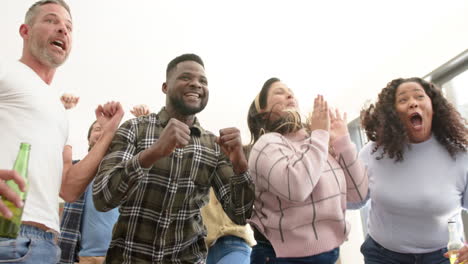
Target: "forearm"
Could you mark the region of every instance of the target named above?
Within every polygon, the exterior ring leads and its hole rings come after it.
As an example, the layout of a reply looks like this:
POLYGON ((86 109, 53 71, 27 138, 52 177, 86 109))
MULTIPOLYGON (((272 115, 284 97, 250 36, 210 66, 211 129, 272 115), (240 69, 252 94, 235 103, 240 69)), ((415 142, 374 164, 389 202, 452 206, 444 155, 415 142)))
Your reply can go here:
POLYGON ((242 174, 231 177, 229 186, 230 194, 228 198, 224 197, 223 207, 225 212, 233 222, 239 225, 245 225, 247 220, 251 217, 252 212, 253 208, 253 204, 255 199, 255 187, 248 173, 242 174))
POLYGON ((358 202, 363 201, 366 199, 368 191, 368 179, 367 172, 361 162, 357 158, 353 164, 347 169, 345 169, 346 180, 347 186, 347 201, 352 202, 358 202))
POLYGON ((74 202, 84 191, 95 176, 100 163, 106 153, 114 135, 111 131, 107 133, 104 133, 100 139, 82 160, 72 166, 64 173, 61 186, 60 195, 66 202, 74 202))
POLYGON ((123 160, 120 162, 115 162, 118 160, 118 156, 123 156, 118 152, 107 156, 102 163, 93 185, 93 198, 96 209, 100 211, 107 211, 120 205, 126 202, 127 199, 138 187, 139 182, 141 182, 143 178, 147 176, 149 169, 142 168, 139 162, 139 154, 128 160, 123 160))
POLYGON ((328 134, 324 131, 314 131, 310 139, 306 140, 294 149, 280 139, 271 137, 263 141, 259 140, 259 144, 255 146, 250 159, 250 164, 252 175, 255 179, 255 183, 264 186, 268 186, 268 190, 276 195, 293 202, 302 202, 309 198, 315 187, 319 181, 328 158, 328 134))
POLYGON ((240 175, 246 172, 247 172, 248 168, 248 163, 246 159, 244 157, 243 159, 234 163, 233 161, 232 163, 234 172, 236 175, 240 175))
POLYGON ((142 168, 150 168, 155 162, 163 157, 163 156, 158 150, 157 146, 153 146, 149 148, 142 151, 139 156, 139 164, 140 164, 142 168))
POLYGON ((351 142, 349 134, 338 139, 334 142, 333 147, 335 151, 335 158, 341 167, 345 175, 347 188, 347 198, 348 202, 360 202, 365 200, 367 195, 368 189, 368 179, 367 172, 363 163, 358 157, 357 152, 355 145, 351 142))

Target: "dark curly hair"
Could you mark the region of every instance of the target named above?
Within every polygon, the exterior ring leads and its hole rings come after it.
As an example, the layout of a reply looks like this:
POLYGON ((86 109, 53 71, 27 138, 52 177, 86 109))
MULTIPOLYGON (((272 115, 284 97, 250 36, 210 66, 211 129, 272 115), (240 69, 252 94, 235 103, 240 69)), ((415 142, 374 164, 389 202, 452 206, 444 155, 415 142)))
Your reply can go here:
POLYGON ((260 137, 262 135, 269 132, 277 132, 281 134, 285 134, 297 131, 303 127, 299 113, 291 111, 287 111, 287 114, 280 117, 274 120, 271 117, 278 114, 271 111, 267 112, 259 112, 259 110, 265 109, 267 105, 267 99, 269 90, 274 83, 281 81, 279 78, 273 77, 265 82, 260 92, 251 104, 249 108, 247 119, 248 125, 251 135, 251 140, 250 144, 253 145, 260 137))
POLYGON ((403 78, 395 79, 388 83, 386 87, 382 89, 375 104, 371 104, 367 109, 363 109, 360 116, 362 125, 369 140, 373 141, 377 144, 371 153, 375 153, 381 146, 383 149, 382 155, 376 159, 381 159, 386 155, 397 162, 402 161, 405 148, 410 143, 408 135, 405 128, 398 115, 395 108, 395 100, 397 88, 403 83, 410 82, 414 82, 418 83, 423 87, 425 92, 431 99, 433 108, 432 131, 435 137, 445 148, 453 159, 460 152, 466 152, 468 140, 468 130, 466 126, 466 121, 454 107, 442 94, 440 89, 433 84, 417 77, 411 78, 403 78))

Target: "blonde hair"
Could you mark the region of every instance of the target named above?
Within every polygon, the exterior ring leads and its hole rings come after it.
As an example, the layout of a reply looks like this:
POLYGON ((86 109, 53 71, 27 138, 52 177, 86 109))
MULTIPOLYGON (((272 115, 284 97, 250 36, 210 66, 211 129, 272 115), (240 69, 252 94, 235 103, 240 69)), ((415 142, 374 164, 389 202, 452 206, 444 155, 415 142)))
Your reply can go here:
POLYGON ((248 113, 247 120, 250 132, 251 132, 251 144, 253 144, 264 134, 270 132, 276 132, 282 134, 286 134, 298 131, 304 127, 301 121, 301 117, 298 111, 291 109, 286 109, 279 113, 271 111, 262 111, 266 108, 268 92, 273 83, 280 81, 279 78, 274 77, 267 80, 264 84, 261 90, 252 102, 248 113), (278 114, 279 118, 274 119, 271 117, 278 114))

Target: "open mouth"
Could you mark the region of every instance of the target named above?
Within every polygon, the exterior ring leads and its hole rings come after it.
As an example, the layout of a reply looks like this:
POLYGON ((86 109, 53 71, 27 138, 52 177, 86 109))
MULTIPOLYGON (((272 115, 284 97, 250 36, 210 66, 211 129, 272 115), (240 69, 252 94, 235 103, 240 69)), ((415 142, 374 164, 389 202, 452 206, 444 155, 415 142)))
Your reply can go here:
POLYGON ((413 127, 414 128, 418 129, 422 127, 422 116, 418 113, 412 113, 409 118, 410 122, 413 127))
POLYGON ((198 99, 200 98, 200 94, 196 93, 185 93, 184 96, 185 96, 192 99, 198 99))
POLYGON ((55 40, 51 42, 51 44, 65 51, 65 43, 63 41, 57 40, 55 40))

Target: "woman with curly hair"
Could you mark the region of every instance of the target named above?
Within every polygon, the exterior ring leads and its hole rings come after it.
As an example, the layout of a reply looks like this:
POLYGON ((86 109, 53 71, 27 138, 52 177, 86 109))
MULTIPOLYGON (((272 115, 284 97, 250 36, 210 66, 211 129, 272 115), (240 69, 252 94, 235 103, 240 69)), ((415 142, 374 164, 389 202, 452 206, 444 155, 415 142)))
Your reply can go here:
POLYGON ((363 165, 357 159, 357 151, 355 145, 351 142, 346 123, 346 114, 342 117, 339 111, 329 111, 327 103, 321 95, 315 99, 313 112, 306 125, 301 122, 296 99, 290 89, 276 77, 266 81, 262 89, 251 105, 248 114, 248 123, 253 143, 249 159, 249 170, 256 187, 256 198, 254 206, 254 213, 250 221, 257 243, 252 250, 250 263, 318 263, 322 264, 335 263, 339 253, 339 247, 345 240, 350 229, 349 225, 345 218, 345 214, 347 201, 362 201, 367 195, 367 178, 363 165))
MULTIPOLYGON (((377 102, 361 112, 361 123, 370 141, 360 152, 360 159, 365 163, 369 179, 369 195, 371 202, 368 223, 369 236, 360 248, 367 264, 380 263, 428 263, 449 263, 444 256, 448 239, 447 223, 449 219, 461 220, 460 213, 462 208, 468 208, 468 169, 467 140, 468 133, 466 122, 442 94, 440 89, 420 78, 400 78, 392 81, 380 92, 377 102)), ((460 252, 459 261, 468 259, 467 249, 463 248, 460 252)))

